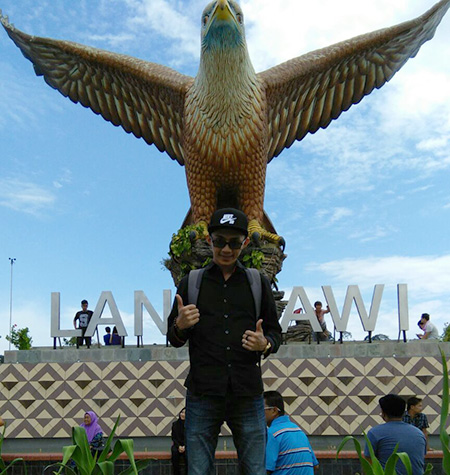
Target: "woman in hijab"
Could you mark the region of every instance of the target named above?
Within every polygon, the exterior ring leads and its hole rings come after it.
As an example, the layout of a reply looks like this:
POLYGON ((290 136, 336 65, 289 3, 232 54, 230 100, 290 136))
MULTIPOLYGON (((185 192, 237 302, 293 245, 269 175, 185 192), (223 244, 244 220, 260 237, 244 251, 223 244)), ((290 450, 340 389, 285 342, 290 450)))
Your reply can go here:
POLYGON ((173 475, 181 475, 181 467, 180 463, 182 460, 184 461, 185 473, 187 473, 187 465, 185 445, 185 407, 180 411, 178 419, 172 424, 172 440, 173 442, 171 450, 172 452, 172 457, 173 475))
POLYGON ((94 411, 87 411, 84 416, 84 423, 80 425, 85 429, 87 436, 88 442, 93 453, 93 454, 97 451, 103 449, 103 432, 98 422, 98 418, 94 411))

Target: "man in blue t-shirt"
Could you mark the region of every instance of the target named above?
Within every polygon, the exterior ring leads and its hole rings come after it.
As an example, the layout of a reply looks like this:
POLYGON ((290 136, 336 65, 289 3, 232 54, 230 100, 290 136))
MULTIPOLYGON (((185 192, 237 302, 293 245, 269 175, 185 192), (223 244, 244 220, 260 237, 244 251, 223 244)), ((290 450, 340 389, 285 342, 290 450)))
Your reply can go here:
POLYGON ((268 427, 266 453, 266 469, 268 474, 273 473, 279 475, 313 475, 314 471, 314 467, 318 468, 318 462, 316 458, 306 435, 297 425, 290 421, 289 416, 285 415, 284 406, 284 402, 281 394, 277 391, 264 391, 265 413, 266 420, 268 427))
MULTIPOLYGON (((426 451, 426 440, 424 434, 417 428, 410 424, 403 422, 402 418, 405 411, 406 403, 400 396, 394 394, 390 394, 381 398, 379 402, 382 413, 382 417, 385 423, 375 427, 370 430, 367 435, 376 456, 384 468, 388 459, 392 454, 396 445, 399 444, 396 452, 405 452, 409 457, 411 462, 413 475, 423 475, 424 471, 424 462, 426 451)), ((399 459, 396 466, 396 475, 407 475, 406 468, 399 459)), ((370 462, 370 454, 367 443, 363 454, 370 462)))

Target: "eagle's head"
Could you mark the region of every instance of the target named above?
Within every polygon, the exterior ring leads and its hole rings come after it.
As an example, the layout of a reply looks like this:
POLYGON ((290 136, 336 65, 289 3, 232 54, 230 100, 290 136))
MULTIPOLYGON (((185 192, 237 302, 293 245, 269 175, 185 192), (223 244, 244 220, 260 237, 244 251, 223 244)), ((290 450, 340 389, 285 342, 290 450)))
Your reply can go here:
POLYGON ((223 50, 246 47, 243 13, 239 5, 233 0, 214 0, 205 7, 202 16, 201 43, 203 52, 218 50, 223 50))

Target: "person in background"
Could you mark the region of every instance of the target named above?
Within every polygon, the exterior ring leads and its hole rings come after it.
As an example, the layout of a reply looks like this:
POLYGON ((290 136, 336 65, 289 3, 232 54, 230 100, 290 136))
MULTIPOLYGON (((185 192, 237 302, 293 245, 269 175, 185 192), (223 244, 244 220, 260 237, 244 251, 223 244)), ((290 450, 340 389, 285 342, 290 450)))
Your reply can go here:
POLYGON ((439 334, 438 330, 436 326, 430 322, 430 315, 426 313, 422 313, 421 319, 424 331, 424 335, 419 335, 417 336, 421 339, 439 339, 439 334))
POLYGON ((266 452, 266 466, 267 474, 288 475, 312 475, 319 465, 317 460, 306 435, 296 424, 291 421, 288 415, 285 415, 284 402, 281 394, 277 391, 267 391, 263 393, 265 405, 265 417, 268 428, 266 452))
POLYGON ((427 429, 429 425, 426 414, 422 413, 423 408, 422 399, 414 396, 415 397, 410 397, 407 401, 407 409, 403 416, 403 422, 413 425, 422 431, 426 439, 427 443, 427 451, 430 450, 428 440, 428 434, 427 429))
POLYGON ((94 411, 87 411, 84 416, 84 421, 81 425, 85 430, 90 447, 93 454, 94 454, 98 451, 103 449, 103 432, 98 422, 98 418, 94 411))
POLYGON ((121 345, 122 343, 122 338, 118 335, 118 331, 115 325, 114 327, 111 336, 110 341, 110 345, 121 345))
POLYGON ((77 312, 74 318, 73 323, 75 329, 80 329, 82 332, 82 336, 77 338, 77 348, 83 345, 83 340, 85 340, 87 348, 90 348, 91 342, 91 337, 84 337, 85 333, 88 326, 93 313, 91 310, 88 310, 88 300, 82 300, 81 303, 82 310, 77 312))
POLYGON ((111 329, 108 325, 105 329, 106 334, 103 337, 104 340, 104 344, 107 346, 111 345, 111 329))
MULTIPOLYGON (((384 469, 388 459, 392 454, 398 443, 398 448, 397 452, 404 452, 409 456, 412 467, 412 475, 423 475, 426 450, 426 440, 424 434, 417 428, 402 421, 403 416, 405 411, 406 403, 403 398, 395 394, 389 394, 379 399, 381 415, 385 423, 372 428, 367 435, 375 454, 384 469)), ((406 469, 403 463, 399 460, 396 465, 396 475, 407 475, 406 469)), ((364 457, 370 461, 370 454, 368 445, 366 444, 364 452, 364 457)))
POLYGON ((422 318, 420 318, 417 324, 421 331, 423 331, 424 333, 420 334, 416 334, 416 336, 420 339, 422 338, 424 334, 425 334, 425 329, 424 331, 425 326, 422 322, 422 318))
POLYGON ((173 475, 181 475, 181 461, 185 462, 184 463, 185 473, 187 473, 186 449, 185 446, 185 407, 180 411, 178 419, 172 424, 172 445, 171 450, 172 456, 171 458, 173 470, 173 475))

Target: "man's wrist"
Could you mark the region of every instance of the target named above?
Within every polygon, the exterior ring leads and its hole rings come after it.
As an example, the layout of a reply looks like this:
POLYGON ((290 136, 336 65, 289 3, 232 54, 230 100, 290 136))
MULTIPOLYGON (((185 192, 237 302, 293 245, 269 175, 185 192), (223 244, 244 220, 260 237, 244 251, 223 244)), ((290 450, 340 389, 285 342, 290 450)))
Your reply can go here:
POLYGON ((266 338, 265 337, 266 343, 266 344, 262 352, 263 356, 266 356, 271 353, 270 352, 272 347, 271 341, 266 338))
POLYGON ((180 329, 177 322, 178 318, 178 315, 174 320, 173 327, 174 333, 177 338, 181 341, 186 341, 186 339, 184 335, 184 330, 180 329))

